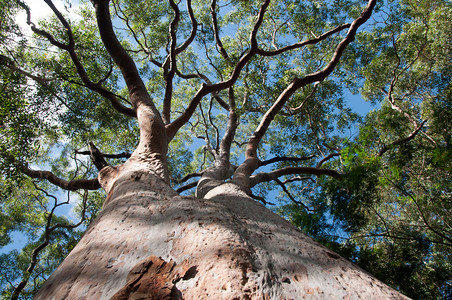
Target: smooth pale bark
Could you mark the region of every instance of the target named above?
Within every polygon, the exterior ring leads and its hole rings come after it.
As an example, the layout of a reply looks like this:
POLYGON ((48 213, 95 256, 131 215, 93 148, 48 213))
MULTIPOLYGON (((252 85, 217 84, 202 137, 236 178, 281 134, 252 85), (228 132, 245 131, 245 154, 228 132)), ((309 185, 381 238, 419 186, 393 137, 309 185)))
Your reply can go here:
POLYGON ((113 185, 102 212, 89 228, 80 242, 39 291, 34 299, 266 299, 300 299, 304 298, 333 299, 407 299, 346 260, 309 238, 293 226, 252 199, 231 183, 221 185, 209 191, 202 199, 177 195, 161 178, 129 165, 127 171, 122 172, 113 185))

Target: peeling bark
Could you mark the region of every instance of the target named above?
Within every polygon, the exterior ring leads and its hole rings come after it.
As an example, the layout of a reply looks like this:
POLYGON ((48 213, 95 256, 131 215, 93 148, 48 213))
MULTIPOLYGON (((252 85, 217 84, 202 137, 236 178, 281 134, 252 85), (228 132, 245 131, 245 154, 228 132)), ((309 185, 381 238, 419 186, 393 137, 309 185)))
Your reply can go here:
POLYGON ((133 267, 127 276, 127 284, 109 299, 112 300, 141 299, 143 300, 150 299, 180 299, 181 294, 175 285, 179 280, 185 278, 191 278, 187 275, 191 269, 196 270, 196 267, 189 268, 184 270, 183 265, 176 265, 174 261, 171 260, 167 262, 160 258, 154 256, 150 256, 133 267))

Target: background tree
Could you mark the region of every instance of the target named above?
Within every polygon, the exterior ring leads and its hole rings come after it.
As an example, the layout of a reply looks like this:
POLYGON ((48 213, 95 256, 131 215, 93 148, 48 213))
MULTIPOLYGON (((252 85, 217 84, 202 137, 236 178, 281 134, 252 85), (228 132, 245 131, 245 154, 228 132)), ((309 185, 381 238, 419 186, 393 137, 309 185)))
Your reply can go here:
MULTIPOLYGON (((141 190, 150 199, 147 189, 157 192, 160 200, 176 197, 172 190, 207 201, 217 194, 234 194, 246 204, 244 193, 265 204, 275 201, 275 190, 294 204, 277 209, 311 235, 349 257, 397 288, 414 297, 438 297, 450 294, 450 183, 450 134, 447 114, 450 109, 450 26, 447 20, 451 5, 446 2, 410 2, 368 3, 366 8, 360 1, 233 1, 229 3, 198 1, 152 3, 136 1, 92 1, 73 9, 69 0, 58 9, 51 0, 44 0, 54 15, 35 24, 32 20, 33 11, 23 1, 2 1, 0 70, 1 74, 1 124, 2 246, 10 243, 12 232, 19 231, 28 236, 29 242, 22 251, 1 254, 3 296, 14 298, 32 296, 81 237, 82 228, 94 220, 103 201, 102 187, 108 195, 99 221, 114 215, 119 199, 131 189, 135 194, 127 209, 131 214, 141 190), (361 123, 359 116, 346 106, 343 96, 347 87, 382 105, 361 123), (27 21, 30 33, 16 25, 19 10, 27 21), (360 134, 355 138, 346 132, 360 123, 360 134), (225 181, 231 182, 241 190, 233 190, 225 181), (145 190, 133 182, 148 184, 145 190), (346 240, 331 237, 346 234, 346 240), (385 265, 388 257, 393 258, 389 266, 385 265)), ((202 268, 200 264, 183 271, 170 290, 174 297, 176 282, 193 279, 202 268)), ((244 286, 249 272, 247 263, 240 261, 244 286)), ((236 246, 232 256, 241 257, 250 249, 236 246)), ((241 205, 216 211, 221 225, 221 215, 241 205)), ((293 282, 297 277, 283 277, 282 283, 293 282)), ((328 259, 337 260, 334 253, 325 252, 328 259)), ((103 223, 95 220, 93 228, 103 223)))
POLYGON ((450 161, 451 65, 451 28, 446 16, 451 10, 450 3, 440 1, 420 2, 402 1, 382 10, 382 15, 374 20, 382 25, 369 32, 363 33, 358 39, 376 42, 359 44, 353 48, 354 57, 364 61, 365 65, 356 64, 355 60, 350 64, 364 83, 361 94, 368 100, 379 104, 379 109, 369 112, 361 126, 359 134, 353 141, 348 141, 341 151, 345 175, 341 182, 327 180, 320 182, 322 192, 310 198, 312 205, 320 208, 313 214, 292 205, 284 206, 279 210, 312 235, 407 295, 417 299, 445 299, 451 296, 451 206, 450 161))

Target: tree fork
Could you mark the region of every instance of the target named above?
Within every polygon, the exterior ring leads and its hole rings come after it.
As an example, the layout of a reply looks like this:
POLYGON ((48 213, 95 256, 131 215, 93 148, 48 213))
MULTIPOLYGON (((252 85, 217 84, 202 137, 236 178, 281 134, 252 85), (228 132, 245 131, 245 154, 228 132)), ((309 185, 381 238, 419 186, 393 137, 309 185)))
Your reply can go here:
POLYGON ((133 178, 117 183, 108 202, 76 247, 36 294, 35 299, 129 299, 138 297, 142 299, 155 299, 157 294, 160 299, 299 299, 303 297, 330 299, 408 299, 371 276, 348 261, 312 240, 289 223, 249 197, 234 184, 226 183, 211 190, 201 199, 178 195, 156 176, 148 175, 145 180, 133 178))

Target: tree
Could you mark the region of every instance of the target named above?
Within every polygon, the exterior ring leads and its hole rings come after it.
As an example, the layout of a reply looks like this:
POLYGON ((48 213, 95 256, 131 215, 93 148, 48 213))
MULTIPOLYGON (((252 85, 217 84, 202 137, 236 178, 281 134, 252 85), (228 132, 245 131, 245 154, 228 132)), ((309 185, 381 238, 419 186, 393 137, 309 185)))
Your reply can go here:
MULTIPOLYGON (((265 197, 275 184, 296 203, 312 209, 292 196, 297 190, 331 177, 340 183, 345 175, 341 159, 347 154, 341 148, 347 142, 341 132, 360 118, 343 104, 342 83, 350 81, 346 72, 359 63, 350 47, 359 30, 377 28, 367 24, 372 15, 381 12, 373 0, 362 6, 361 2, 248 1, 210 2, 188 0, 184 3, 94 0, 78 9, 79 18, 68 16, 70 2, 61 10, 50 0, 43 0, 53 10, 53 17, 35 24, 32 20, 33 11, 23 1, 3 1, 2 46, 0 61, 2 80, 2 141, 0 148, 2 159, 2 243, 7 244, 14 229, 26 232, 33 241, 24 252, 1 256, 8 268, 3 274, 4 294, 14 299, 33 294, 47 280, 36 295, 37 299, 82 297, 123 299, 132 297, 165 298, 222 298, 288 298, 300 295, 403 297, 326 248, 319 245, 251 198, 268 205, 265 197), (64 203, 71 203, 70 196, 78 196, 78 220, 74 222, 56 213, 64 203), (25 13, 32 36, 19 29, 15 21, 17 10, 25 13), (81 233, 75 229, 80 224, 90 225, 80 242, 73 248, 81 233), (52 185, 68 191, 67 201, 58 201, 62 196, 52 185), (100 187, 107 193, 100 212, 96 218, 101 197, 100 187), (53 273, 56 262, 74 249, 53 273), (20 264, 9 261, 10 255, 21 256, 20 264), (48 166, 52 171, 37 170, 37 166, 48 166), (195 187, 195 197, 188 193, 195 187)), ((407 139, 407 143, 424 130, 420 123, 407 139)), ((385 57, 384 47, 370 52, 377 57, 385 57)), ((400 139, 387 147, 406 143, 400 139)), ((387 93, 391 100, 395 83, 387 93)))
POLYGON ((446 299, 451 297, 451 253, 452 240, 450 222, 451 189, 450 180, 450 87, 452 66, 450 61, 452 32, 447 16, 451 9, 450 3, 439 1, 421 2, 401 1, 388 8, 379 21, 383 26, 362 34, 361 39, 375 41, 375 44, 362 44, 352 50, 354 54, 367 62, 364 67, 357 64, 352 65, 364 82, 363 95, 372 101, 381 103, 381 108, 369 113, 361 125, 359 136, 340 151, 344 164, 343 179, 340 183, 330 180, 321 181, 321 192, 312 198, 310 205, 320 207, 315 213, 309 213, 291 204, 279 209, 306 232, 359 265, 387 283, 414 299, 446 299))

